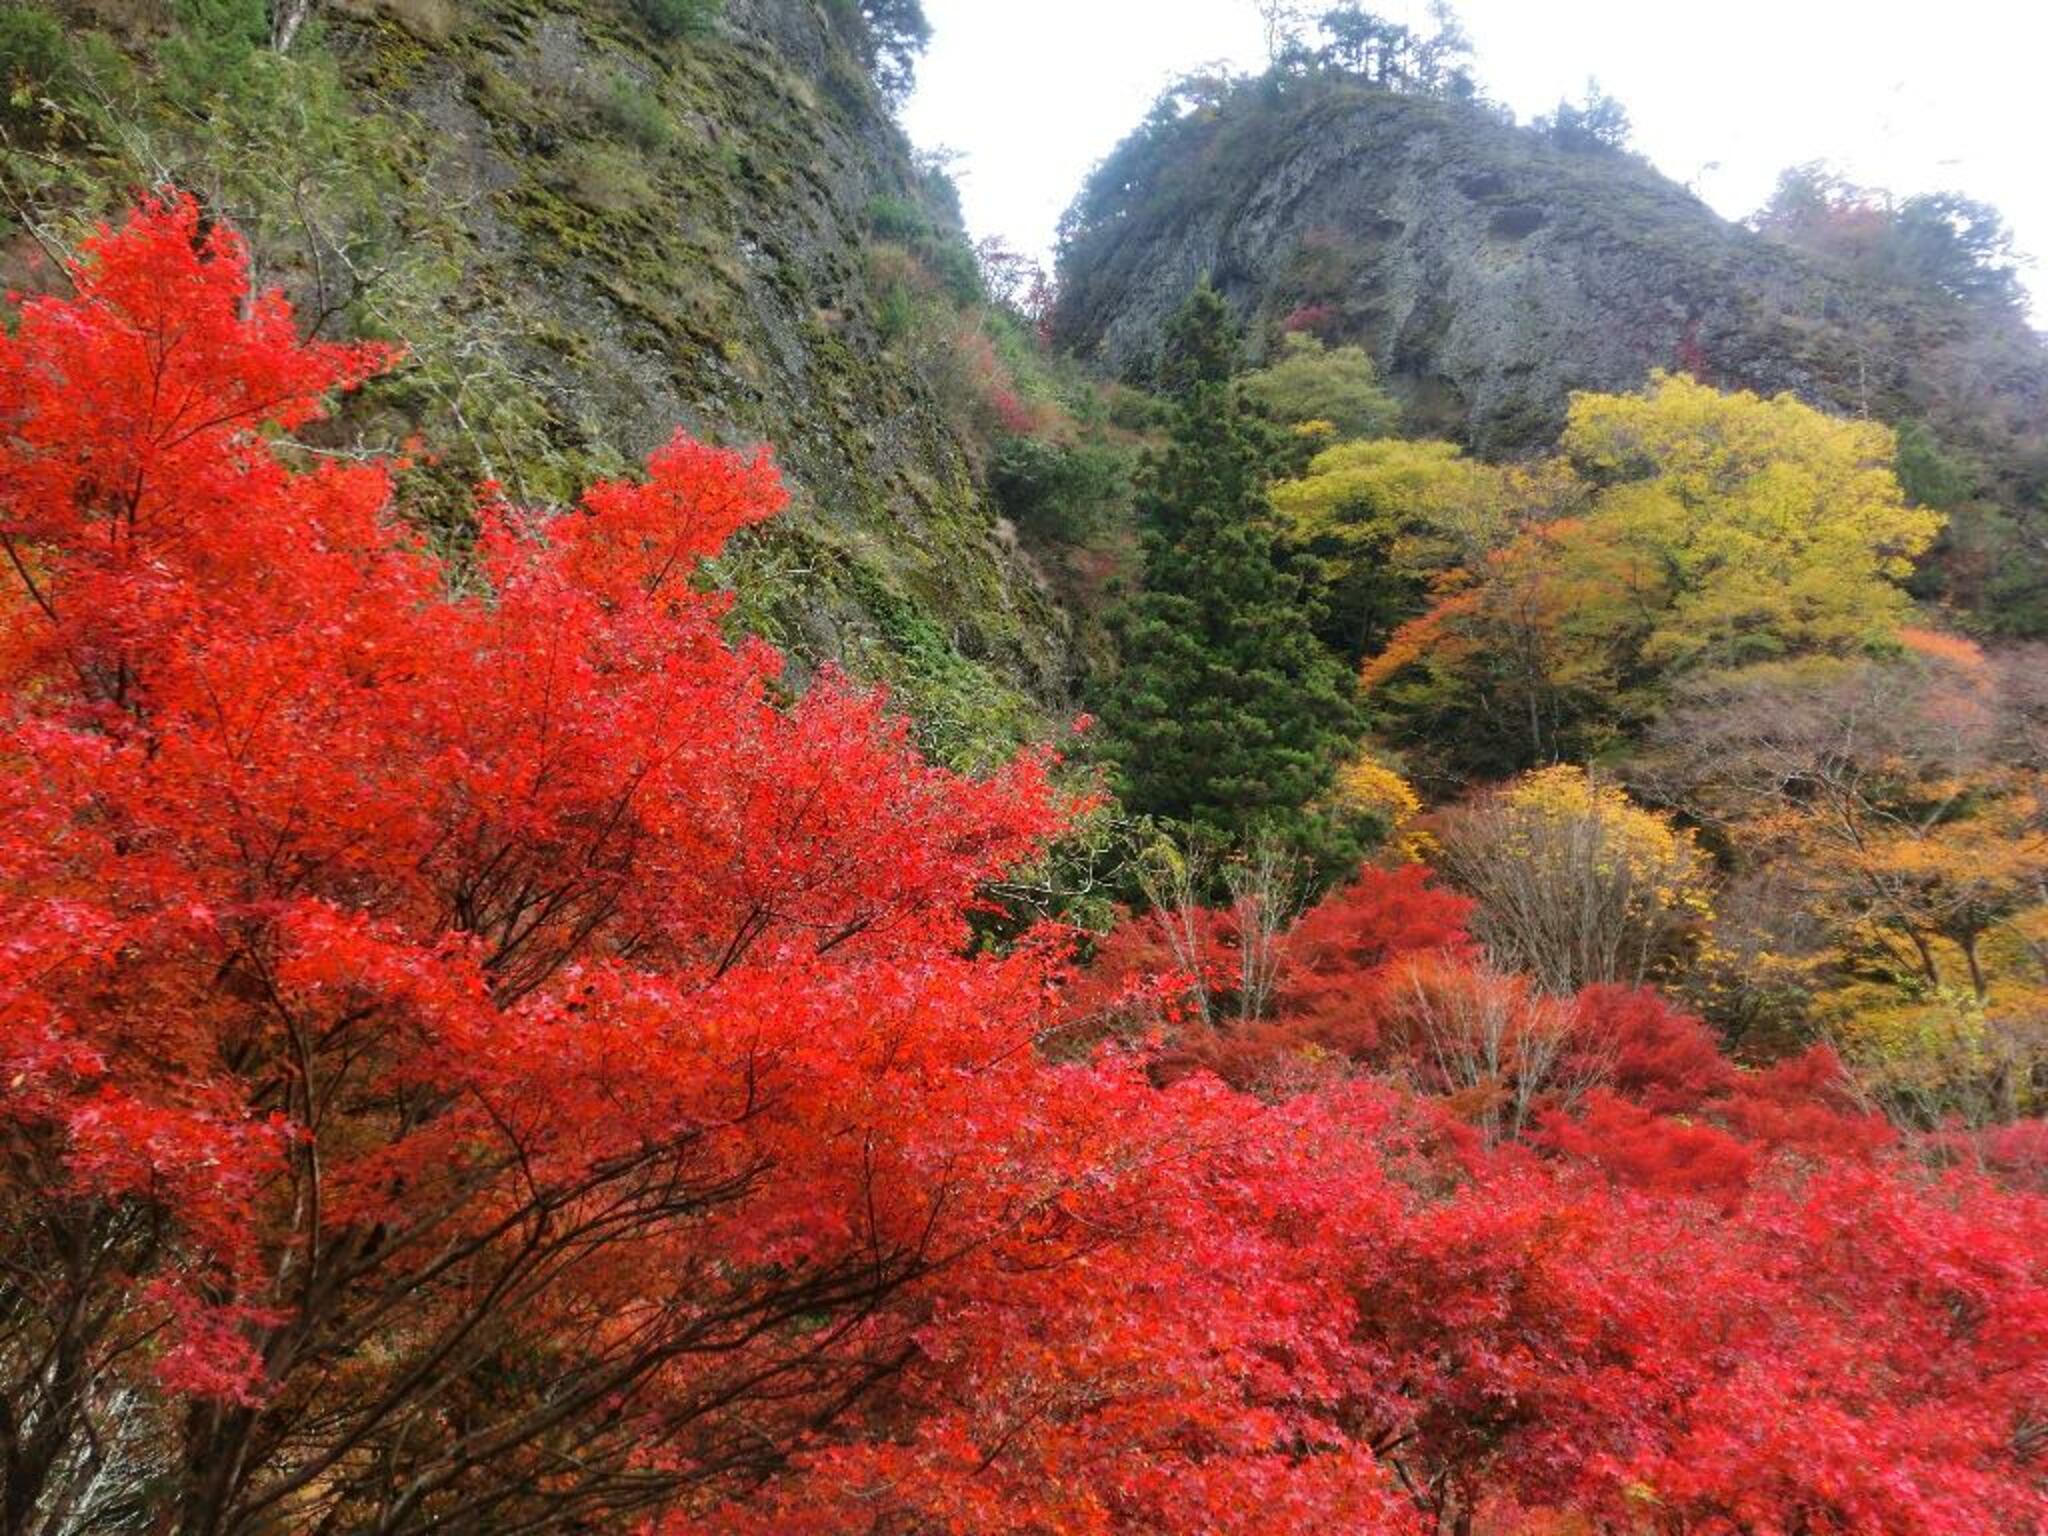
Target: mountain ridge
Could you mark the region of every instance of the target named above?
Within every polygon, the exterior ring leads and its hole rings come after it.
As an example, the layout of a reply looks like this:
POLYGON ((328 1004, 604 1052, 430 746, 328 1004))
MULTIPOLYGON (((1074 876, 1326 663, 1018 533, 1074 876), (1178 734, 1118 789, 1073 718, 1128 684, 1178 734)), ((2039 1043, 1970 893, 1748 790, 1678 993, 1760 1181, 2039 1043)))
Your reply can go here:
POLYGON ((1477 103, 1387 89, 1334 73, 1275 74, 1256 80, 1205 84, 1166 104, 1102 163, 1068 215, 1060 259, 1059 344, 1115 376, 1147 378, 1164 321, 1192 283, 1207 275, 1234 309, 1256 353, 1292 324, 1367 347, 1418 432, 1456 437, 1490 456, 1509 456, 1554 442, 1571 392, 1634 390, 1656 367, 1691 372, 1721 387, 1791 393, 1833 412, 1922 425, 1966 467, 1970 493, 1955 499, 1945 591, 1993 628, 2040 629, 2042 532, 2048 529, 2048 350, 2017 316, 1863 278, 1816 254, 1728 221, 1636 157, 1612 149, 1562 149, 1477 103), (1999 562, 2028 561, 2024 591, 1999 586, 1999 562))

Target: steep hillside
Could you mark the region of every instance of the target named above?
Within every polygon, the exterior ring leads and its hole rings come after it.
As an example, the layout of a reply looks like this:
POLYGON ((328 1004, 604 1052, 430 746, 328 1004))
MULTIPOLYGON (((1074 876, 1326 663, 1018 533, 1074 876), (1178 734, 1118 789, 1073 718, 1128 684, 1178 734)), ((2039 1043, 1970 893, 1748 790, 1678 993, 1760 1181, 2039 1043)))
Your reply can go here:
POLYGON ((1418 430, 1451 433, 1496 456, 1552 441, 1572 389, 1630 390, 1653 368, 1686 368, 1721 386, 1793 392, 1828 409, 1920 424, 1961 471, 1947 493, 1958 527, 1943 565, 1949 594, 1992 627, 2039 629, 2042 534, 2048 531, 2048 351, 2019 318, 1920 288, 1874 283, 1808 252, 1732 224, 1630 154, 1560 147, 1472 102, 1384 90, 1331 70, 1195 90, 1156 113, 1104 163, 1072 209, 1062 256, 1058 334, 1066 346, 1120 375, 1143 377, 1156 353, 1161 327, 1200 276, 1210 273, 1260 346, 1291 323, 1367 344, 1418 430))
POLYGON ((282 55, 262 0, 79 0, 0 16, 8 204, 0 225, 8 281, 33 287, 88 223, 148 183, 187 185, 252 236, 264 279, 280 282, 325 334, 389 335, 407 345, 407 365, 344 412, 330 446, 388 448, 417 431, 456 447, 452 460, 418 467, 458 537, 471 481, 487 474, 529 499, 566 499, 590 474, 629 467, 680 424, 710 439, 774 444, 796 506, 730 564, 746 621, 808 661, 834 660, 895 682, 948 756, 979 759, 1027 730, 1067 680, 1063 619, 1016 560, 982 494, 967 406, 917 347, 904 307, 974 282, 946 185, 917 166, 872 75, 878 43, 856 5, 822 0, 337 0, 317 7, 282 55))

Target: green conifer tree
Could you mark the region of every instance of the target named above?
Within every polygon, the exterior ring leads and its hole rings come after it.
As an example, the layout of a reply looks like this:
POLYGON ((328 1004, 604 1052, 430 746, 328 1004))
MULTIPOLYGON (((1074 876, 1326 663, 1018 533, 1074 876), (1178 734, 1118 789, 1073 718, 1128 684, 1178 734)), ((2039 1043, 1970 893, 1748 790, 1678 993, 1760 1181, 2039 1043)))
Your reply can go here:
POLYGON ((1313 636, 1301 582, 1278 564, 1260 425, 1243 412, 1233 378, 1237 353, 1229 316, 1220 297, 1206 283, 1188 300, 1170 330, 1160 377, 1174 404, 1170 444, 1145 466, 1138 499, 1144 539, 1143 587, 1113 619, 1123 663, 1100 707, 1129 808, 1182 824, 1199 838, 1241 848, 1256 837, 1276 837, 1330 874, 1346 869, 1360 855, 1359 831, 1321 803, 1357 730, 1355 687, 1344 666, 1313 636))

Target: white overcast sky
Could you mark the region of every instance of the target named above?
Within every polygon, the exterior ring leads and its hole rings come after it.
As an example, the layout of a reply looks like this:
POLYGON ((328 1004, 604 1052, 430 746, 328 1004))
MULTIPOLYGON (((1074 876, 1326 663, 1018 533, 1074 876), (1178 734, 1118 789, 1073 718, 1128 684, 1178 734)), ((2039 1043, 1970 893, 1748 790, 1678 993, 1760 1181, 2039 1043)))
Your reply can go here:
MULTIPOLYGON (((1577 100, 1591 74, 1631 112, 1636 147, 1730 218, 1742 218, 1766 199, 1782 167, 1824 159, 1853 180, 1903 193, 1951 189, 1994 203, 2005 215, 2026 255, 2037 323, 2048 321, 2048 147, 2038 126, 2048 75, 2048 4, 2035 0, 1736 0, 1465 0, 1456 6, 1476 47, 1477 73, 1488 93, 1526 119, 1567 95, 1577 100)), ((1036 254, 1050 250, 1055 222, 1090 167, 1130 129, 1168 79, 1215 60, 1251 69, 1264 65, 1263 29, 1250 0, 923 0, 935 32, 904 120, 917 144, 960 152, 956 171, 970 228, 1036 254)), ((1368 9, 1416 24, 1427 10, 1423 0, 1387 0, 1368 9)))

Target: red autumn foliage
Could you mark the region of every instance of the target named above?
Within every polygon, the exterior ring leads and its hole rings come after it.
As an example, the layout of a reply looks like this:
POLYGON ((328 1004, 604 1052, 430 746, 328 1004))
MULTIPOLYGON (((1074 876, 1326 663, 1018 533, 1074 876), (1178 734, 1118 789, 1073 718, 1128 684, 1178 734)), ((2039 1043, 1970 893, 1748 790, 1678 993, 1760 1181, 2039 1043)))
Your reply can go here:
POLYGON ((1474 948, 1464 927, 1472 902, 1431 884, 1429 871, 1411 864, 1393 869, 1367 867, 1276 936, 1263 897, 1248 896, 1225 909, 1174 903, 1124 919, 1097 943, 1091 962, 1068 988, 1067 1010, 1080 1028, 1120 1027, 1127 1033, 1171 1038, 1172 1048, 1155 1061, 1155 1075, 1170 1078, 1204 1067, 1238 1088, 1300 1089, 1323 1075, 1312 1059, 1364 1061, 1376 1051, 1384 990, 1401 959, 1439 951, 1463 960, 1474 948), (1247 956, 1247 936, 1258 952, 1247 956))
POLYGON ((1796 1150, 1813 1156, 1865 1157, 1896 1142, 1896 1133, 1883 1117, 1860 1107, 1850 1091, 1850 1078, 1833 1050, 1819 1045, 1800 1055, 1759 1071, 1742 1075, 1731 1092, 1712 1106, 1717 1117, 1747 1139, 1764 1148, 1796 1150))
POLYGON ((1672 366, 1675 370, 1703 382, 1711 381, 1714 376, 1710 370, 1707 352, 1700 336, 1700 324, 1697 316, 1688 316, 1674 347, 1672 366))
POLYGON ((1575 1515, 1581 1530, 1713 1532, 2025 1531, 2048 1509, 2022 1448, 2046 1343, 2039 1280, 2040 1207, 2021 1207, 1972 1182, 1925 1190, 1912 1180, 1854 1166, 1803 1178, 1773 1176, 1727 1208, 1566 1180, 1504 1159, 1455 1197, 1434 1203, 1381 1244, 1358 1251, 1354 1280, 1381 1393, 1374 1436, 1447 1529, 1478 1507, 1503 1531, 1544 1530, 1543 1516, 1575 1515))
POLYGON ((1678 1011, 1651 989, 1600 983, 1580 991, 1575 1002, 1586 1038, 1600 1040, 1610 1057, 1609 1079, 1614 1091, 1653 1113, 1688 1113, 1733 1088, 1736 1070, 1722 1054, 1713 1032, 1703 1021, 1678 1011))
POLYGON ((1377 1046, 1377 1015, 1391 965, 1404 956, 1433 952, 1465 960, 1475 949, 1466 925, 1474 905, 1470 899, 1432 884, 1429 871, 1416 863, 1388 869, 1365 867, 1354 880, 1309 910, 1294 929, 1290 943, 1288 971, 1281 988, 1282 1003, 1300 1035, 1362 1060, 1377 1046))
POLYGON ((1595 985, 1578 994, 1579 1048, 1604 1059, 1603 1085, 1571 1113, 1549 1113, 1536 1140, 1553 1151, 1588 1162, 1627 1184, 1671 1195, 1733 1198, 1775 1152, 1862 1160, 1893 1143, 1895 1134, 1883 1119, 1862 1109, 1847 1090, 1848 1077, 1832 1053, 1822 1048, 1759 1071, 1741 1071, 1723 1056, 1705 1023, 1678 1011, 1650 989, 1595 985))
POLYGON ((1097 941, 1087 967, 1069 981, 1064 1000, 1068 1013, 1080 1026, 1116 1025, 1141 1032, 1162 1025, 1178 1027, 1203 1022, 1206 1012, 1230 1011, 1235 1005, 1240 963, 1237 916, 1229 910, 1201 907, 1179 912, 1156 910, 1127 917, 1097 941))
POLYGON ((1040 759, 973 782, 922 763, 879 700, 827 676, 789 708, 770 693, 777 658, 721 638, 723 602, 691 587, 695 564, 782 502, 768 462, 676 441, 654 457, 646 483, 595 486, 577 509, 545 522, 489 501, 477 558, 489 598, 455 588, 394 513, 383 466, 297 462, 274 435, 387 360, 377 349, 301 345, 275 295, 250 300, 240 244, 172 201, 91 243, 72 300, 32 299, 0 349, 0 536, 16 585, 0 619, 6 695, 0 1073, 5 1075, 10 1306, 38 1320, 7 1358, 9 1404, 36 1432, 9 1446, 8 1498, 33 1503, 125 1391, 192 1401, 161 1430, 179 1530, 226 1530, 273 1518, 466 1519, 647 1504, 780 1458, 820 1413, 901 1367, 936 1303, 894 1298, 1064 1195, 1073 1170, 1012 1093, 1056 1100, 1068 1078, 1031 1063, 1050 961, 1039 947, 970 960, 963 911, 979 884, 1039 844, 1058 822, 1040 759))
MULTIPOLYGON (((1001 952, 971 942, 976 893, 1061 827, 1043 758, 971 780, 926 764, 880 698, 827 674, 789 703, 770 649, 727 642, 695 567, 782 500, 767 460, 674 441, 640 481, 607 483, 551 518, 485 498, 475 564, 457 582, 406 528, 383 465, 309 461, 282 434, 392 360, 380 350, 302 344, 276 297, 250 297, 239 243, 171 200, 90 244, 71 299, 30 299, 0 346, 0 755, 0 1529, 25 1532, 108 1499, 181 1536, 301 1529, 1022 1536, 1599 1531, 2019 1536, 2048 1522, 2037 1407, 2048 1393, 2048 1203, 1963 1169, 1935 1179, 1853 1111, 1824 1055, 1751 1074, 1717 1061, 1696 1025, 1642 993, 1541 1000, 1470 955, 1462 904, 1415 873, 1370 873, 1297 924, 1244 1020, 1271 1029, 1258 1048, 1326 1064, 1285 1095, 1248 1096, 1198 1069, 1162 1089, 1134 1050, 1059 1065, 1036 1048, 1063 1011, 1153 985, 1187 1003, 1191 954, 1210 1003, 1245 983, 1250 911, 1133 926, 1063 998, 1062 946, 1032 935, 1001 952), (1539 1146, 1471 1132, 1541 1043, 1539 1146)), ((1227 1030, 1215 1007, 1154 1018, 1157 1031, 1227 1030)))
POLYGON ((2038 1118, 1976 1128, 1956 1127, 1945 1129, 1929 1138, 1932 1148, 1943 1158, 1965 1168, 1979 1168, 1995 1176, 2001 1183, 2048 1196, 2048 1121, 2038 1118))
POLYGON ((1287 333, 1310 333, 1327 340, 1340 318, 1338 308, 1326 302, 1299 306, 1288 313, 1282 320, 1282 330, 1287 333))
POLYGON ((1536 1139, 1538 1144, 1587 1163, 1629 1186, 1668 1195, 1728 1199, 1747 1187, 1758 1162, 1757 1150, 1720 1127, 1657 1113, 1605 1091, 1595 1089, 1574 1114, 1554 1113, 1546 1118, 1536 1139))

